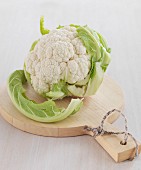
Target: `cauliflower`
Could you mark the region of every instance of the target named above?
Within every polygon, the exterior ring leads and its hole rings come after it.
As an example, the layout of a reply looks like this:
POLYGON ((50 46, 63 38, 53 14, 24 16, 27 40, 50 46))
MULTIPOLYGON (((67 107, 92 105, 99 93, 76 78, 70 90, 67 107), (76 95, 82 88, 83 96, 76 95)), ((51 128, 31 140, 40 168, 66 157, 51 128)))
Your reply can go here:
POLYGON ((107 46, 106 42, 101 35, 86 26, 83 27, 74 25, 62 26, 54 30, 45 30, 43 26, 43 22, 41 22, 41 33, 43 33, 42 37, 37 41, 33 45, 25 61, 25 65, 24 69, 25 71, 25 75, 28 75, 27 79, 28 79, 36 92, 48 98, 57 99, 62 98, 66 96, 76 96, 80 97, 92 95, 96 92, 101 83, 103 78, 103 74, 107 67, 110 61, 110 57, 107 46))
POLYGON ((8 92, 11 99, 16 108, 23 114, 29 118, 41 122, 53 122, 60 121, 77 112, 78 112, 82 105, 83 104, 82 99, 71 99, 71 100, 67 108, 58 108, 53 100, 60 99, 67 96, 83 97, 93 95, 97 90, 102 82, 104 73, 106 70, 110 62, 110 50, 107 45, 105 40, 100 34, 86 26, 81 26, 72 24, 68 26, 60 26, 56 29, 51 31, 44 28, 44 20, 45 19, 41 18, 40 23, 40 29, 42 34, 41 38, 33 43, 29 52, 25 60, 24 66, 24 70, 17 70, 11 74, 8 80, 8 92), (27 80, 32 86, 37 93, 49 99, 42 103, 37 103, 26 96, 26 90, 23 85, 27 80))

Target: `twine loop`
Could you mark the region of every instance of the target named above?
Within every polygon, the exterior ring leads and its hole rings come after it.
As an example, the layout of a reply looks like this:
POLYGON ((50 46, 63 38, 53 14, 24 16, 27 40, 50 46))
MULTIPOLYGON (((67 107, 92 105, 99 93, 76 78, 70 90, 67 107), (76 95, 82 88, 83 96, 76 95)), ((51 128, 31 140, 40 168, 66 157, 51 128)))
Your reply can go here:
POLYGON ((93 128, 86 125, 84 128, 85 130, 90 131, 93 133, 93 137, 95 138, 100 135, 108 134, 110 135, 114 134, 115 135, 119 135, 123 134, 124 136, 123 142, 122 140, 120 143, 120 144, 125 145, 127 144, 128 138, 130 136, 134 142, 135 144, 135 155, 130 157, 129 161, 130 160, 134 160, 133 159, 138 156, 138 152, 139 148, 137 141, 132 135, 132 134, 128 132, 127 121, 126 117, 125 116, 120 110, 114 109, 108 112, 104 115, 100 124, 101 125, 96 128, 93 128), (119 113, 120 113, 120 115, 124 118, 125 124, 125 131, 119 131, 117 132, 104 130, 104 125, 106 118, 114 112, 115 112, 115 111, 119 113))

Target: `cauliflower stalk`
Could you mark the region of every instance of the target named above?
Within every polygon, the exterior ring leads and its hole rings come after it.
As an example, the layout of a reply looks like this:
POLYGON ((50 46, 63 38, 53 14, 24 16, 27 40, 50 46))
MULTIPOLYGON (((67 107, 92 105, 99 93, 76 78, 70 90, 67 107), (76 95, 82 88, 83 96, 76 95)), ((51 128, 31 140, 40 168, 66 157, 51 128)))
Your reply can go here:
POLYGON ((31 119, 41 122, 54 122, 62 120, 78 111, 82 105, 82 99, 72 99, 70 103, 66 109, 62 108, 58 108, 53 100, 61 99, 67 96, 83 97, 88 96, 94 95, 102 82, 104 74, 110 62, 110 51, 104 38, 100 34, 86 26, 81 26, 72 24, 68 26, 59 26, 54 30, 49 30, 44 28, 44 20, 45 19, 41 18, 40 23, 40 29, 42 37, 33 43, 30 50, 28 55, 25 60, 24 66, 24 70, 18 70, 11 74, 8 80, 8 91, 12 101, 19 111, 31 119), (30 83, 36 92, 49 100, 45 102, 40 104, 27 98, 26 91, 22 85, 27 81, 30 83))

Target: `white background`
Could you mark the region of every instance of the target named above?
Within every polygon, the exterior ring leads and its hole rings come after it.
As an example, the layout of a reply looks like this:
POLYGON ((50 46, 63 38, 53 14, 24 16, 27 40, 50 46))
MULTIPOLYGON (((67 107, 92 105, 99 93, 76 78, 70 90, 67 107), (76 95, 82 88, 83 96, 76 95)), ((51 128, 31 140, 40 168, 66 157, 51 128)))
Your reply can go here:
MULTIPOLYGON (((112 49, 112 61, 108 69, 108 74, 115 79, 121 86, 124 91, 126 106, 125 113, 128 119, 129 129, 140 142, 141 140, 141 57, 141 0, 65 0, 42 0, 38 1, 34 0, 26 0, 22 1, 18 0, 0 0, 0 85, 2 85, 6 80, 9 74, 16 69, 22 69, 23 63, 32 42, 40 37, 39 26, 39 20, 41 15, 44 15, 46 20, 46 25, 49 29, 54 28, 60 24, 65 25, 72 23, 85 25, 87 24, 104 35, 112 49)), ((119 164, 115 163, 110 157, 98 144, 92 137, 87 136, 63 138, 42 137, 29 134, 16 129, 6 122, 0 117, 0 170, 94 170, 103 170, 107 169, 114 170, 141 170, 141 157, 131 162, 127 161, 119 164)))

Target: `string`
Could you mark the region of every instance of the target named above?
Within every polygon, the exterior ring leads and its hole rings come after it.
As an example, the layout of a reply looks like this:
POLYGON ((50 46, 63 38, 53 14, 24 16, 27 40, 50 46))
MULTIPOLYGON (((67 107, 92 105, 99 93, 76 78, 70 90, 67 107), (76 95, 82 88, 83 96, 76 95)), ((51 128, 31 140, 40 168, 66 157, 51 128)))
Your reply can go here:
POLYGON ((101 125, 96 128, 94 128, 87 126, 85 126, 84 129, 88 131, 92 131, 93 132, 93 136, 96 137, 100 135, 108 134, 110 135, 114 134, 115 135, 119 135, 123 134, 124 136, 124 140, 120 142, 120 144, 125 145, 127 144, 128 137, 130 136, 134 142, 135 144, 135 155, 130 157, 129 160, 133 160, 134 158, 138 156, 138 152, 139 148, 137 141, 132 135, 132 134, 128 132, 127 121, 126 117, 125 116, 120 110, 114 109, 110 111, 105 114, 100 124, 101 125), (125 124, 125 131, 117 132, 110 131, 104 130, 104 125, 105 121, 109 115, 111 115, 114 111, 115 113, 115 111, 120 113, 120 115, 124 118, 125 124))

